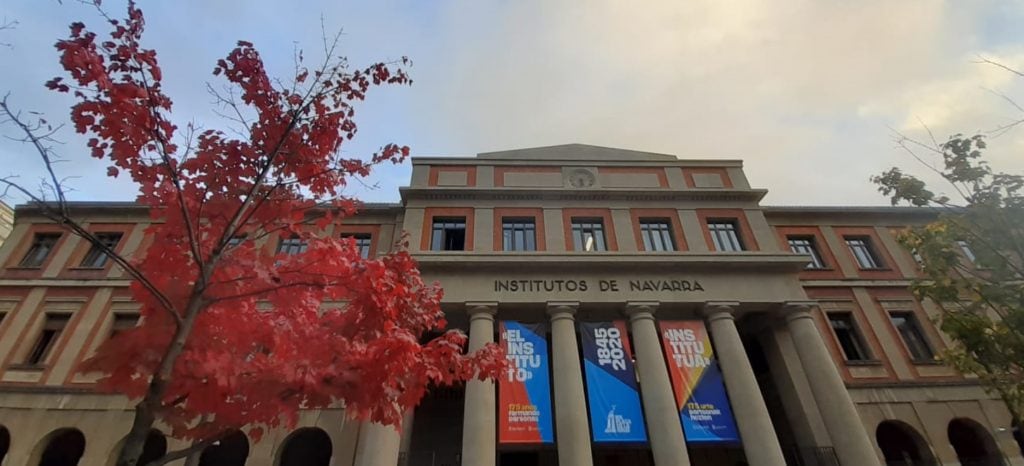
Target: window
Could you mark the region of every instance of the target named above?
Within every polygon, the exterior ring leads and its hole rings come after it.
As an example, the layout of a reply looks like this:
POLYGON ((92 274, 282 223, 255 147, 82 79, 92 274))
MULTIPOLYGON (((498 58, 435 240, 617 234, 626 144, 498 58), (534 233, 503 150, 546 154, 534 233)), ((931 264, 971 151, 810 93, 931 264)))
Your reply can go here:
POLYGON ((503 248, 504 251, 536 251, 536 227, 534 218, 502 218, 503 248))
POLYGON ((577 218, 573 217, 571 220, 571 229, 573 237, 573 245, 575 251, 607 251, 606 247, 603 224, 602 218, 577 218))
POLYGON ((240 246, 244 242, 246 238, 245 236, 238 235, 230 237, 227 244, 227 248, 232 248, 240 246))
POLYGON ((913 360, 919 362, 930 361, 934 361, 934 353, 925 336, 913 312, 909 311, 899 311, 897 312, 890 312, 890 319, 893 325, 897 330, 913 360))
POLYGON ((279 254, 284 253, 282 254, 293 255, 305 252, 307 248, 306 242, 300 238, 282 238, 279 243, 277 251, 279 254))
POLYGON ((50 353, 70 319, 71 314, 47 314, 40 334, 34 345, 25 360, 25 364, 34 366, 43 365, 46 361, 50 353))
POLYGON ((354 233, 352 234, 343 234, 341 238, 353 238, 355 242, 355 245, 359 252, 361 257, 365 259, 370 257, 372 241, 372 235, 368 233, 354 233))
POLYGON ((837 339, 847 361, 865 361, 871 359, 851 313, 847 312, 831 312, 827 314, 830 325, 837 339))
POLYGON ((738 223, 734 220, 708 220, 707 227, 712 239, 713 244, 716 251, 732 252, 737 251, 742 251, 745 249, 738 235, 738 223))
POLYGON ((967 242, 962 240, 956 242, 960 248, 964 256, 972 263, 976 263, 976 257, 973 251, 967 242))
POLYGON ((869 237, 844 237, 846 243, 861 269, 877 269, 882 268, 881 262, 876 254, 869 237))
POLYGON ((54 248, 61 235, 60 233, 37 233, 34 237, 31 246, 19 264, 20 267, 41 267, 49 254, 54 248))
POLYGON ((139 318, 139 315, 135 313, 115 313, 114 315, 110 333, 110 338, 112 338, 123 332, 131 329, 137 326, 139 318))
POLYGON ((433 220, 432 233, 431 250, 436 251, 460 251, 465 250, 466 236, 466 221, 465 217, 459 217, 457 218, 436 218, 433 220))
MULTIPOLYGON (((101 268, 105 266, 108 261, 109 257, 99 246, 93 243, 80 264, 80 267, 87 268, 101 268)), ((98 233, 95 235, 100 244, 113 251, 122 238, 122 233, 98 233)))
POLYGON ((789 236, 787 238, 790 249, 793 253, 807 255, 811 256, 811 262, 804 268, 809 269, 825 269, 826 267, 817 249, 815 240, 813 236, 789 236))
POLYGON ((676 251, 676 246, 673 238, 671 225, 669 219, 640 219, 640 229, 645 251, 676 251))

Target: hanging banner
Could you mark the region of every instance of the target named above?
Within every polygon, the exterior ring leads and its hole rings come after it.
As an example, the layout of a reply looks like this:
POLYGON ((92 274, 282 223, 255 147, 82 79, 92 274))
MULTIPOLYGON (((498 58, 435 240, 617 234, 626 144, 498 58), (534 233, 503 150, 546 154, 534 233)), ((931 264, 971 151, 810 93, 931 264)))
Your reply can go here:
POLYGON ((594 443, 631 442, 643 442, 647 440, 638 386, 625 321, 609 322, 584 322, 580 324, 586 382, 590 414, 592 436, 594 443))
POLYGON ((660 325, 664 350, 685 436, 688 443, 735 443, 740 441, 719 368, 714 356, 709 336, 702 321, 661 321, 660 325))
POLYGON ((500 321, 500 344, 505 348, 509 366, 507 374, 499 380, 499 442, 506 444, 528 444, 553 443, 554 439, 548 364, 548 349, 545 323, 521 323, 513 321, 500 321))

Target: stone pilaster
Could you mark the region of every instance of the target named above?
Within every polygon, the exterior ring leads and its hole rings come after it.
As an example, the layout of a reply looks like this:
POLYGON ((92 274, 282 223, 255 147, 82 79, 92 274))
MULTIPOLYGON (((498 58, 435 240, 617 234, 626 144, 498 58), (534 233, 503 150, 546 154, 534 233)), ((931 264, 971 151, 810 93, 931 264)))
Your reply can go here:
POLYGON ((871 441, 861 422, 855 406, 837 369, 823 341, 810 311, 813 303, 787 303, 784 309, 787 328, 791 335, 802 365, 824 422, 832 440, 834 448, 842 466, 879 466, 879 461, 871 441))
POLYGON ((704 309, 713 342, 740 434, 747 461, 752 466, 787 466, 767 408, 735 323, 734 310, 738 303, 708 302, 704 309))
POLYGON ((625 312, 629 317, 636 363, 646 420, 647 430, 655 463, 660 464, 686 466, 690 465, 680 418, 679 412, 661 348, 660 336, 653 316, 659 303, 645 302, 643 303, 627 303, 625 312))
POLYGON ((592 466, 593 463, 580 357, 579 356, 574 318, 579 303, 571 302, 548 302, 547 309, 551 323, 552 345, 552 366, 554 389, 555 418, 559 465, 564 466, 592 466))
POLYGON ((395 427, 371 422, 365 422, 361 425, 354 466, 394 466, 398 463, 401 438, 401 434, 395 427))
MULTIPOLYGON (((483 381, 474 379, 466 383, 462 452, 462 463, 468 465, 494 466, 496 461, 496 411, 495 388, 493 381, 483 381)), ((468 351, 472 353, 494 342, 494 325, 497 303, 467 303, 467 312, 469 316, 469 338, 468 351)))

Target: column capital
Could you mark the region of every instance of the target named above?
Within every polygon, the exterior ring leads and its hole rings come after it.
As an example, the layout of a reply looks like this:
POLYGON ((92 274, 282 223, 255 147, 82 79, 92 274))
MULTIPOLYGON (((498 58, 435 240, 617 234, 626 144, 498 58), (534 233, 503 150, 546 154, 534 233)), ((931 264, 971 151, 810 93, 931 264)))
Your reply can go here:
POLYGON ((546 303, 547 309, 547 313, 553 321, 559 318, 566 318, 573 319, 578 310, 579 302, 575 301, 550 301, 546 303))
POLYGON ((497 312, 498 302, 466 302, 465 304, 467 313, 471 320, 479 317, 493 319, 497 312))
POLYGON ((702 312, 705 317, 710 320, 716 320, 724 318, 734 319, 734 312, 740 303, 733 301, 709 301, 704 304, 702 312))
POLYGON ((811 318, 810 310, 817 305, 817 301, 790 301, 783 303, 782 308, 783 315, 787 323, 801 318, 811 318))
POLYGON ((631 321, 637 319, 643 319, 647 318, 652 319, 661 303, 657 301, 630 301, 632 302, 627 302, 623 310, 624 314, 629 317, 631 321))

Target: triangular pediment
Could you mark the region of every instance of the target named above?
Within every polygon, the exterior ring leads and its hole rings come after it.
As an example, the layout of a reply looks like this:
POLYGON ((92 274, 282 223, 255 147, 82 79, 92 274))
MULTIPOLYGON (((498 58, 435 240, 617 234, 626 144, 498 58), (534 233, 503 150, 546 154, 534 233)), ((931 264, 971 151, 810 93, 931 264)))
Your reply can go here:
POLYGON ((595 161, 671 161, 678 160, 676 156, 671 155, 581 144, 566 144, 560 145, 481 153, 476 158, 498 160, 564 160, 595 161))

